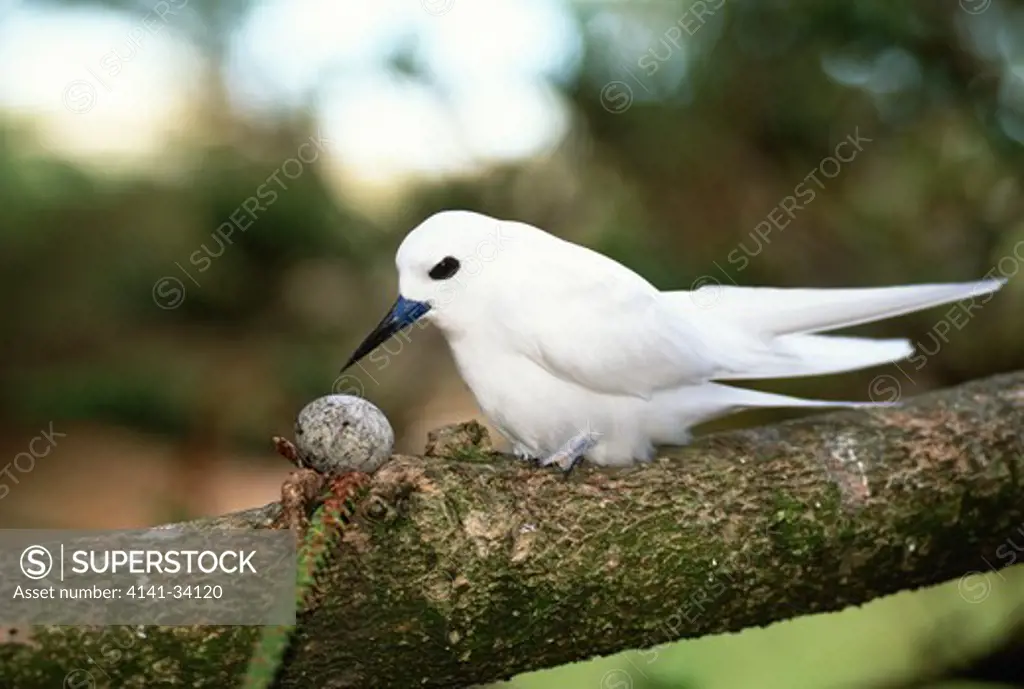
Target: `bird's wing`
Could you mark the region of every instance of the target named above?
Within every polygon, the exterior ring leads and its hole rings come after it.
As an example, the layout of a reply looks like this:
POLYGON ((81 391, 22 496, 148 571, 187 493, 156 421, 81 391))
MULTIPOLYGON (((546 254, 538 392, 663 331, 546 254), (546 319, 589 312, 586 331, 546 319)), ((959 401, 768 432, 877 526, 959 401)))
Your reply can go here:
POLYGON ((667 305, 656 288, 623 266, 599 254, 574 246, 571 252, 540 265, 514 287, 502 291, 505 302, 497 307, 503 315, 501 336, 507 344, 555 376, 598 392, 647 398, 656 390, 706 380, 720 370, 691 323, 667 305))
POLYGON ((887 318, 996 291, 1003 281, 856 289, 794 289, 715 287, 689 292, 663 293, 628 268, 596 252, 544 234, 521 247, 522 253, 500 273, 503 289, 493 291, 496 311, 502 315, 497 334, 504 344, 556 376, 597 392, 649 398, 656 391, 715 380, 816 375, 855 369, 903 358, 910 352, 909 343, 901 340, 875 341, 812 334, 887 318))
POLYGON ((719 286, 704 287, 694 292, 664 292, 664 300, 678 315, 699 330, 708 346, 715 352, 729 352, 733 359, 724 363, 729 370, 715 374, 718 380, 777 378, 843 372, 900 360, 912 354, 914 349, 908 340, 885 340, 812 334, 885 319, 955 301, 968 302, 974 307, 974 299, 998 290, 1005 280, 990 279, 967 283, 928 284, 870 288, 834 289, 807 289, 719 286))
POLYGON ((664 296, 681 315, 702 320, 706 318, 719 322, 741 324, 745 330, 763 336, 817 333, 886 319, 947 303, 979 297, 996 291, 1005 283, 1005 279, 988 279, 967 283, 922 284, 864 288, 781 288, 708 285, 693 291, 665 292, 664 296))

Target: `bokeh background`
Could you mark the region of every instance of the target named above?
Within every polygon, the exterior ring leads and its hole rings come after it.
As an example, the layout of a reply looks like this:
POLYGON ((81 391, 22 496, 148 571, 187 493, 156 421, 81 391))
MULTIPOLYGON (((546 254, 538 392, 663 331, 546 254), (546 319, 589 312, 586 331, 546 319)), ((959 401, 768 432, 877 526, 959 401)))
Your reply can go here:
MULTIPOLYGON (((466 208, 529 222, 614 256, 665 289, 696 285, 861 286, 1006 277, 1003 292, 969 314, 945 307, 856 330, 863 334, 912 337, 922 353, 909 363, 848 375, 765 384, 768 390, 823 397, 889 400, 1024 366, 1024 194, 1024 6, 1004 0, 823 2, 730 0, 605 2, 558 0, 0 0, 0 465, 0 527, 131 527, 262 504, 274 499, 289 467, 271 453, 269 437, 287 433, 304 403, 331 390, 363 393, 389 414, 403 452, 422 450, 427 429, 479 415, 436 331, 417 328, 389 343, 385 360, 339 380, 338 367, 395 297, 394 251, 407 230, 438 209, 466 208)), ((516 687, 578 686, 728 688, 864 687, 938 669, 948 655, 992 644, 1024 600, 1021 572, 990 573, 980 552, 977 584, 900 596, 858 610, 516 678, 516 687)), ((781 411, 734 418, 715 427, 775 421, 794 413, 781 411)))

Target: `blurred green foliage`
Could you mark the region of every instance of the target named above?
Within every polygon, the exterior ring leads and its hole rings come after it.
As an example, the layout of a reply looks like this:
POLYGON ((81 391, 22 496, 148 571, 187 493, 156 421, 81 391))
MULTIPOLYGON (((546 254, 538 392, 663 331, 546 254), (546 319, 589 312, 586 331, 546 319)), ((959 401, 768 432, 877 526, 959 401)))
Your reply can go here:
MULTIPOLYGON (((48 151, 22 119, 0 120, 0 286, 6 335, 0 343, 3 416, 30 423, 44 415, 101 421, 174 434, 188 434, 198 407, 222 406, 222 432, 255 444, 305 399, 329 389, 343 357, 395 291, 391 257, 403 233, 436 209, 466 207, 537 224, 612 254, 665 288, 687 288, 696 280, 789 286, 836 286, 975 279, 999 264, 1017 271, 1013 248, 1024 236, 1020 188, 1021 144, 1012 123, 1023 121, 1019 62, 1022 10, 996 1, 976 15, 952 3, 734 2, 572 5, 585 51, 566 83, 553 83, 571 113, 571 128, 557 149, 466 179, 412 187, 385 214, 329 185, 320 158, 225 245, 212 236, 279 169, 318 128, 300 106, 259 117, 227 105, 220 74, 213 71, 189 128, 204 133, 176 145, 177 171, 124 177, 77 166, 48 151), (833 178, 807 179, 848 135, 866 141, 833 178), (153 300, 179 283, 155 285, 164 276, 179 280, 186 294, 180 308, 158 309, 153 300), (787 217, 777 206, 803 182, 816 194, 787 217), (222 394, 215 389, 226 368, 246 380, 222 394)), ((907 392, 1024 366, 1017 309, 1023 290, 1013 283, 919 372, 907 372, 907 392)), ((399 422, 423 402, 435 382, 429 363, 442 356, 434 342, 406 349, 418 376, 384 374, 373 394, 399 422)), ((229 12, 213 3, 195 4, 193 20, 175 27, 215 60, 237 19, 252 8, 237 1, 229 12)), ((773 387, 813 394, 864 397, 872 372, 818 380, 780 382, 773 387)), ((866 329, 880 335, 908 334, 923 342, 943 314, 930 312, 866 329)), ((413 42, 392 69, 429 84, 432 76, 418 71, 413 42)))

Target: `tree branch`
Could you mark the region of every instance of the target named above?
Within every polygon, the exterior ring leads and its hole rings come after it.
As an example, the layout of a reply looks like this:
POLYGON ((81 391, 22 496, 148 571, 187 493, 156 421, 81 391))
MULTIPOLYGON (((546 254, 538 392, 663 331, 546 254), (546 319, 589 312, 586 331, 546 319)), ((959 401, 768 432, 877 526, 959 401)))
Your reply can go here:
MULTIPOLYGON (((899 408, 838 413, 704 438, 651 464, 617 471, 583 466, 569 478, 512 460, 462 461, 396 456, 377 472, 336 557, 321 575, 322 595, 301 615, 279 687, 456 687, 498 680, 522 672, 678 639, 730 631, 862 603, 878 597, 1012 564, 1005 540, 1024 519, 1020 480, 1024 472, 1024 372, 996 377, 918 398, 899 408)), ((39 686, 28 679, 58 680, 75 668, 104 673, 112 686, 151 686, 173 678, 195 687, 232 687, 243 672, 256 630, 235 628, 148 629, 112 662, 102 663, 115 634, 135 638, 129 630, 38 630, 31 646, 0 647, 0 669, 20 687, 39 686)), ((271 506, 199 522, 205 528, 267 528, 280 508, 271 506)), ((981 582, 964 579, 961 593, 969 597, 981 582)))

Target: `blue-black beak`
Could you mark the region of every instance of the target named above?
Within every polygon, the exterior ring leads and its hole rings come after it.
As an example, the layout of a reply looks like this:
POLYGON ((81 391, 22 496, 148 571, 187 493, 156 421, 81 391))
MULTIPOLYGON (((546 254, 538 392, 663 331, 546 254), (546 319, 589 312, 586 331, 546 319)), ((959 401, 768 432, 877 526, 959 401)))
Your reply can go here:
POLYGON ((357 348, 342 369, 342 373, 356 363, 393 335, 414 323, 430 310, 430 305, 425 303, 411 300, 399 296, 395 303, 382 320, 357 348))

